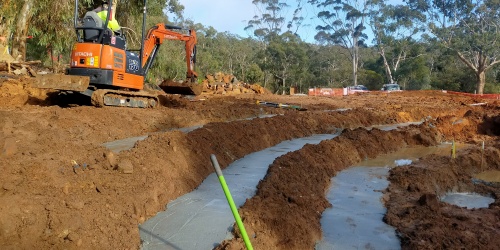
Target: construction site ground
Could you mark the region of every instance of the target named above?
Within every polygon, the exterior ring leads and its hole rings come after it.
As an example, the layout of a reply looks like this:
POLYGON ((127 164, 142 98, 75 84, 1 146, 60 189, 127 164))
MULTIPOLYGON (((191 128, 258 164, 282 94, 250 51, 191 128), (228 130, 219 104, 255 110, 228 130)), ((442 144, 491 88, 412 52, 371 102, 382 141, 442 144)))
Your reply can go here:
MULTIPOLYGON (((499 182, 471 181, 475 175, 485 171, 500 170, 500 102, 447 94, 440 91, 406 91, 389 93, 373 92, 334 98, 261 94, 218 95, 205 93, 194 98, 172 95, 161 95, 162 106, 155 109, 144 109, 111 107, 97 108, 89 105, 88 100, 79 96, 28 88, 29 79, 7 80, 0 77, 0 249, 139 249, 141 244, 138 225, 165 209, 168 202, 197 188, 204 179, 214 171, 209 156, 215 154, 222 168, 250 153, 265 149, 286 140, 318 134, 343 132, 335 138, 288 153, 278 158, 270 165, 266 176, 258 185, 256 194, 239 209, 242 218, 255 249, 314 249, 315 244, 322 236, 320 221, 322 212, 331 205, 324 196, 332 178, 340 171, 363 161, 410 146, 431 146, 454 140, 464 145, 457 150, 456 157, 437 155, 426 156, 407 166, 393 168, 389 174, 390 185, 384 192, 383 201, 388 210, 383 220, 396 228, 403 249, 496 249, 500 244, 500 187, 499 182), (439 197, 448 191, 472 192, 491 196, 495 200, 488 208, 468 209, 440 202, 439 197), (113 154, 103 143, 146 135, 146 139, 137 142, 132 149, 113 154), (424 123, 389 131, 364 128, 377 125, 420 121, 424 123), (257 101, 294 104, 308 110, 302 111, 257 105, 257 101), (186 133, 174 129, 202 125, 199 129, 186 133)), ((243 241, 236 228, 235 239, 219 243, 218 249, 244 249, 243 241)))

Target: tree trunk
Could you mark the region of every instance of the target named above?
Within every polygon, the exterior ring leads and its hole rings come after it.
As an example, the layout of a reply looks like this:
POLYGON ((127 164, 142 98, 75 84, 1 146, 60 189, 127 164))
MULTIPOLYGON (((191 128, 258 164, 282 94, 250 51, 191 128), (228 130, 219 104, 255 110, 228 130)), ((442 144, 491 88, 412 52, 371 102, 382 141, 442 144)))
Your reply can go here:
POLYGON ((25 0, 22 8, 20 13, 18 14, 16 28, 14 35, 12 47, 12 55, 16 60, 25 61, 26 57, 26 43, 28 28, 28 24, 31 18, 33 5, 33 0, 25 0))
POLYGON ((286 85, 286 80, 285 73, 282 80, 283 82, 283 87, 282 85, 283 88, 282 95, 285 95, 286 93, 286 89, 285 91, 286 85))
POLYGON ((394 83, 392 76, 392 72, 390 66, 387 61, 385 54, 385 50, 382 46, 380 49, 380 55, 382 56, 383 60, 384 67, 385 69, 388 82, 389 83, 394 83))
MULTIPOLYGON (((11 19, 7 18, 3 17, 5 16, 0 15, 0 47, 3 48, 7 48, 8 44, 8 41, 10 37, 10 31, 11 19)), ((4 51, 0 51, 0 53, 4 54, 4 51)))
POLYGON ((479 72, 476 76, 477 76, 476 91, 477 94, 483 94, 485 84, 486 80, 486 76, 485 71, 481 71, 483 72, 479 72))
MULTIPOLYGON (((353 48, 352 58, 353 76, 353 85, 356 86, 357 86, 357 74, 358 66, 357 68, 358 62, 358 48, 355 44, 353 48)), ((357 39, 354 40, 357 42, 357 39)))

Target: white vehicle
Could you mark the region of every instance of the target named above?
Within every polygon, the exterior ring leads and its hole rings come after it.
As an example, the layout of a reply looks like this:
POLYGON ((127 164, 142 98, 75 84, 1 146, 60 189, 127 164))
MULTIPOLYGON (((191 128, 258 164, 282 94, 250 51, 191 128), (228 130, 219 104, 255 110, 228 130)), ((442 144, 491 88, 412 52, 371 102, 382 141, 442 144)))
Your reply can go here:
POLYGON ((386 91, 390 92, 395 91, 401 91, 401 89, 400 85, 399 85, 395 83, 393 84, 384 84, 382 88, 381 87, 381 91, 386 91))
POLYGON ((368 89, 368 88, 362 85, 358 85, 354 86, 351 86, 347 87, 349 91, 349 93, 366 92, 370 91, 368 89))

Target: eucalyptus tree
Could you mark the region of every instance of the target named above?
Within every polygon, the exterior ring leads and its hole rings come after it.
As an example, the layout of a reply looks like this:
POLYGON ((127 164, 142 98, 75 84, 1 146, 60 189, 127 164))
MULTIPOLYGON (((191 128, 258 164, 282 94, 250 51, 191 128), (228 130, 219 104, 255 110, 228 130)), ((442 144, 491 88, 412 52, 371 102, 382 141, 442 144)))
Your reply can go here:
POLYGON ((32 18, 35 1, 33 0, 25 0, 22 2, 22 6, 16 16, 15 21, 14 29, 12 39, 12 55, 15 59, 24 61, 26 57, 26 42, 28 34, 29 24, 32 18))
MULTIPOLYGON (((401 65, 408 57, 408 51, 410 50, 415 37, 421 34, 422 29, 421 25, 423 20, 423 15, 419 12, 411 9, 405 5, 398 5, 386 4, 387 0, 373 0, 374 6, 371 11, 370 16, 370 26, 373 32, 374 37, 373 42, 381 57, 386 77, 388 83, 394 83, 394 75, 398 70, 401 65)), ((413 55, 415 56, 422 56, 421 55, 413 55)))
POLYGON ((301 73, 301 71, 307 69, 307 61, 306 50, 304 46, 305 43, 298 37, 290 32, 287 32, 272 40, 266 50, 266 54, 272 59, 273 63, 269 65, 270 67, 270 71, 273 75, 281 84, 281 86, 276 86, 275 90, 281 89, 283 95, 286 95, 287 85, 287 80, 291 78, 294 74, 296 75, 301 73))
MULTIPOLYGON (((3 0, 3 2, 0 6, 0 45, 5 48, 8 46, 9 40, 11 36, 13 31, 15 30, 14 26, 19 12, 24 3, 23 1, 15 0, 3 0)), ((4 53, 4 51, 0 51, 0 53, 4 53)))
POLYGON ((453 53, 474 73, 476 80, 476 92, 482 95, 486 81, 486 72, 500 62, 499 56, 500 50, 498 43, 500 40, 500 2, 497 0, 405 0, 412 9, 417 10, 425 14, 427 24, 431 39, 436 39, 446 49, 453 53))
POLYGON ((234 55, 234 59, 236 64, 235 71, 235 75, 238 75, 238 79, 240 79, 243 81, 247 81, 247 72, 248 70, 256 60, 257 53, 258 49, 258 43, 254 39, 248 38, 243 39, 239 39, 233 48, 235 51, 234 55))
POLYGON ((284 0, 253 0, 252 2, 255 6, 257 14, 252 18, 254 19, 248 21, 248 25, 244 29, 248 31, 253 31, 253 35, 260 43, 261 56, 263 55, 260 65, 264 72, 264 87, 266 87, 269 79, 267 75, 271 74, 269 70, 276 67, 271 59, 266 57, 270 53, 264 53, 271 42, 275 39, 282 39, 281 34, 288 33, 297 34, 298 29, 300 28, 304 19, 301 15, 302 8, 304 3, 300 0, 296 0, 297 5, 293 7, 284 0))
POLYGON ((308 53, 310 59, 309 72, 313 73, 310 80, 311 86, 337 87, 341 87, 350 85, 351 79, 351 71, 347 57, 343 55, 347 52, 339 46, 335 45, 312 45, 308 53))
POLYGON ((361 62, 360 55, 360 47, 365 46, 365 42, 368 37, 365 32, 367 22, 370 9, 373 5, 373 2, 368 0, 309 0, 309 3, 315 5, 318 9, 317 15, 318 19, 322 21, 323 25, 319 25, 315 28, 318 32, 314 38, 321 43, 333 44, 340 45, 349 52, 349 58, 352 64, 352 71, 353 85, 357 85, 358 70, 361 62))

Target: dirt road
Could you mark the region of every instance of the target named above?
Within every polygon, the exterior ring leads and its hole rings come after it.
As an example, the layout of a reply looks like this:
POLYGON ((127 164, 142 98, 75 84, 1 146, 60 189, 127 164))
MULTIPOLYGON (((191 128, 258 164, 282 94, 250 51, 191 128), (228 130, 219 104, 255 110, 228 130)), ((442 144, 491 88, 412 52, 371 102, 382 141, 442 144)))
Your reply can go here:
MULTIPOLYGON (((411 145, 432 145, 453 139, 475 145, 485 140, 486 149, 482 152, 476 147, 461 149, 457 159, 428 157, 411 166, 394 169, 391 174, 391 184, 386 191, 387 222, 397 228, 403 248, 453 248, 477 246, 490 250, 499 245, 497 236, 500 232, 500 190, 498 186, 470 183, 470 176, 484 170, 500 169, 499 148, 500 102, 488 100, 486 105, 472 105, 486 101, 450 95, 435 91, 407 92, 385 94, 375 93, 334 98, 243 94, 234 96, 203 95, 193 100, 171 95, 162 97, 162 105, 159 109, 99 108, 88 106, 76 96, 62 96, 24 87, 22 81, 0 81, 0 249, 108 249, 137 249, 140 244, 138 225, 162 210, 168 202, 196 188, 212 170, 209 155, 215 153, 222 167, 248 154, 271 146, 288 139, 345 129, 340 137, 281 156, 271 165, 267 177, 259 185, 257 194, 240 209, 243 218, 256 249, 312 249, 321 235, 319 221, 322 211, 329 206, 323 194, 336 172, 362 160, 411 145), (487 193, 496 199, 488 209, 467 210, 439 202, 435 198, 449 189, 487 193), (145 140, 137 142, 133 149, 115 154, 101 145, 106 142, 149 134, 145 140), (421 125, 390 132, 356 128, 380 124, 391 124, 412 121, 426 121, 421 125), (305 107, 308 111, 301 111, 273 108, 255 104, 257 100, 289 103, 305 107), (170 129, 204 125, 188 134, 170 129), (267 118, 249 119, 265 114, 277 114, 267 118), (480 160, 482 169, 467 166, 477 165, 480 160)), ((244 245, 239 237, 218 247, 229 249, 241 249, 244 245)))

